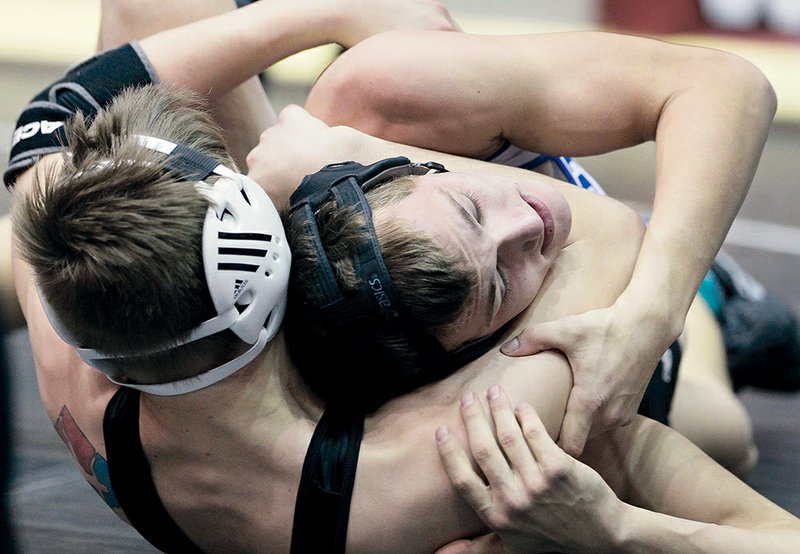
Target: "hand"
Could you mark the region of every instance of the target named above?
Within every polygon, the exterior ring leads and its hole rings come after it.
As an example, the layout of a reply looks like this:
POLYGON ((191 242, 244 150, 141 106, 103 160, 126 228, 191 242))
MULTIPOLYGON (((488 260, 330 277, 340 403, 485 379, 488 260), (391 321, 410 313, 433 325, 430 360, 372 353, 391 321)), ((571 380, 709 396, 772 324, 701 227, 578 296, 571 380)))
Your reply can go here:
POLYGON ((317 171, 329 163, 351 160, 354 152, 353 144, 360 134, 356 131, 345 127, 330 127, 297 105, 290 105, 282 110, 275 125, 266 129, 261 135, 259 143, 247 156, 248 175, 261 185, 268 193, 279 209, 288 206, 289 197, 306 175, 317 171))
POLYGON ((452 19, 445 6, 434 0, 338 0, 338 12, 343 20, 341 25, 337 25, 337 43, 348 48, 368 37, 379 33, 394 30, 430 30, 453 31, 460 30, 458 24, 452 19))
POLYGON ((599 475, 592 469, 564 453, 551 439, 533 408, 526 403, 518 407, 515 415, 507 398, 500 387, 489 388, 488 397, 491 414, 496 430, 496 437, 475 393, 467 393, 462 400, 462 416, 467 432, 471 458, 446 427, 437 428, 437 443, 444 467, 452 484, 487 525, 498 534, 506 549, 511 552, 537 552, 557 550, 599 552, 612 549, 614 532, 621 518, 622 504, 599 475), (488 485, 474 467, 473 460, 487 481, 488 485))
POLYGON ((654 369, 673 339, 660 323, 643 316, 619 301, 610 308, 595 310, 530 327, 503 345, 500 351, 511 356, 525 356, 552 349, 562 351, 568 359, 573 373, 573 384, 559 436, 559 445, 572 456, 580 456, 590 434, 594 436, 612 428, 630 423, 637 410, 654 369))

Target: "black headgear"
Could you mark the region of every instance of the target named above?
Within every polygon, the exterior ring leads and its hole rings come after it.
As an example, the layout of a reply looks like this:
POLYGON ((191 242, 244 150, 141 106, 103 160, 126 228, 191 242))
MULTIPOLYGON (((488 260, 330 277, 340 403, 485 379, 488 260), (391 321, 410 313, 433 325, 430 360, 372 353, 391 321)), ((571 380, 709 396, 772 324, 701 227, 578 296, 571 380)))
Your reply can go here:
MULTIPOLYGON (((305 177, 290 199, 289 217, 294 228, 299 221, 311 236, 319 262, 317 266, 313 285, 321 291, 324 301, 315 306, 291 307, 304 310, 306 318, 322 318, 330 328, 345 334, 350 326, 355 334, 366 330, 382 337, 402 337, 416 346, 421 354, 412 368, 388 367, 387 360, 379 364, 384 375, 372 376, 379 390, 361 390, 361 399, 376 406, 388 398, 441 378, 487 352, 497 340, 499 332, 452 352, 447 352, 435 337, 427 333, 405 307, 386 268, 372 220, 372 214, 364 193, 397 177, 448 171, 436 162, 413 163, 406 157, 394 157, 365 166, 355 162, 343 162, 326 166, 318 172, 305 177), (322 243, 316 217, 319 207, 333 198, 340 209, 351 209, 362 214, 369 237, 353 254, 354 267, 359 283, 357 291, 341 291, 322 243), (374 398, 363 398, 365 394, 374 398)), ((332 375, 323 380, 339 391, 358 390, 360 383, 349 383, 347 379, 362 372, 361 368, 352 368, 352 373, 332 375)), ((361 348, 357 337, 348 337, 348 347, 361 348)), ((313 367, 311 372, 326 371, 326 367, 313 367)), ((306 344, 303 348, 318 348, 322 345, 306 344)), ((316 391, 325 397, 327 391, 316 391)))

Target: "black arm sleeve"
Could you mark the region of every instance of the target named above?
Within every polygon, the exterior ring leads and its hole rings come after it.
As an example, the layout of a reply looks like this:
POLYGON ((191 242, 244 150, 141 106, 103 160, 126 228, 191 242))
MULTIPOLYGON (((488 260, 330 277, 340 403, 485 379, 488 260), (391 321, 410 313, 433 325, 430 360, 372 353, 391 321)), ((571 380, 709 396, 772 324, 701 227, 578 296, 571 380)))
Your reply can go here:
POLYGON ((79 111, 91 119, 99 110, 108 106, 111 100, 124 89, 157 82, 157 77, 146 57, 137 44, 132 43, 97 55, 69 69, 64 77, 47 87, 32 99, 19 117, 12 139, 9 163, 3 177, 7 187, 12 187, 18 174, 31 166, 43 155, 60 152, 65 149, 64 123, 79 111))

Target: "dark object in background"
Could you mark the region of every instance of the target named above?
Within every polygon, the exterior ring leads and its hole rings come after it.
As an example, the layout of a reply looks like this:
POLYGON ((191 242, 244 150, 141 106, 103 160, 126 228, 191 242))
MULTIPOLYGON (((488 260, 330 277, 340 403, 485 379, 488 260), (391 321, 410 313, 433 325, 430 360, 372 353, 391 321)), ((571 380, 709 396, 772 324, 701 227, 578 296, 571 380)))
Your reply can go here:
POLYGON ((717 277, 721 293, 721 304, 717 317, 724 335, 729 371, 735 391, 749 387, 781 392, 796 392, 800 390, 800 323, 796 314, 784 299, 766 290, 727 255, 721 252, 712 266, 711 272, 717 277))
POLYGON ((664 34, 694 32, 705 31, 706 25, 701 13, 698 0, 601 0, 600 5, 599 21, 606 27, 623 31, 646 34, 664 34))

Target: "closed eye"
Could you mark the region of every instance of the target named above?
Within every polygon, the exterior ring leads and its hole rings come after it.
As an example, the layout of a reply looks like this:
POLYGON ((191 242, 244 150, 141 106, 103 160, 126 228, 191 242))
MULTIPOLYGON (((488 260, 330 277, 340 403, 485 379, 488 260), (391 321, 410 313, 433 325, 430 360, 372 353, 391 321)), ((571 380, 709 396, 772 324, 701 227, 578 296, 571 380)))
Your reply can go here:
POLYGON ((510 294, 509 282, 506 275, 505 271, 497 264, 497 271, 503 284, 503 292, 501 300, 501 303, 505 303, 507 300, 510 294))
MULTIPOLYGON (((474 211, 474 217, 478 224, 481 224, 483 220, 483 209, 482 211, 480 200, 470 192, 468 191, 462 193, 470 202, 472 204, 474 211)), ((496 267, 497 272, 503 285, 503 290, 500 302, 501 305, 507 301, 510 292, 508 279, 504 270, 498 264, 496 267)), ((495 286, 490 286, 490 304, 494 303, 495 286)))
POLYGON ((483 220, 483 213, 480 202, 477 197, 473 195, 468 191, 463 193, 466 198, 470 201, 474 209, 475 220, 480 224, 483 220))

